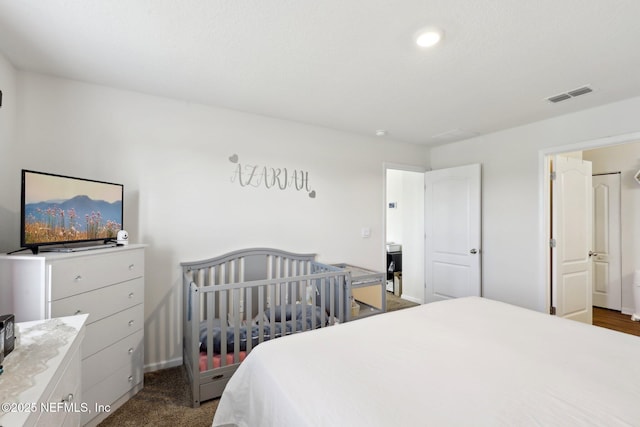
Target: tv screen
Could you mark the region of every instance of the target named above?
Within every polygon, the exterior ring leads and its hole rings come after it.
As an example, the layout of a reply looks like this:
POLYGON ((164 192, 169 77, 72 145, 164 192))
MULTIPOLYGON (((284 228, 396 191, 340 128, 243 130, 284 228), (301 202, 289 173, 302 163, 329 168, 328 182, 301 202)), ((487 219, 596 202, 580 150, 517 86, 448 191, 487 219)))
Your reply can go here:
POLYGON ((124 185, 27 170, 22 170, 21 213, 21 246, 27 248, 35 248, 46 245, 57 245, 81 242, 108 241, 116 238, 117 232, 123 228, 123 205, 124 185))

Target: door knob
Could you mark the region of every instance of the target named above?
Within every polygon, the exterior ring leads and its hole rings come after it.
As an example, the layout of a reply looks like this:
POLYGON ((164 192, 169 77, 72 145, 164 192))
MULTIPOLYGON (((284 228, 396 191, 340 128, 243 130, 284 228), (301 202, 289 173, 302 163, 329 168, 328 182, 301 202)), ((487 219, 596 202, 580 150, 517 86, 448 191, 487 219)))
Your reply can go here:
POLYGON ((597 256, 599 254, 597 253, 592 251, 588 251, 590 252, 588 253, 589 257, 597 256))
POLYGON ((477 254, 478 252, 478 250, 474 248, 470 250, 470 253, 473 254, 477 254))

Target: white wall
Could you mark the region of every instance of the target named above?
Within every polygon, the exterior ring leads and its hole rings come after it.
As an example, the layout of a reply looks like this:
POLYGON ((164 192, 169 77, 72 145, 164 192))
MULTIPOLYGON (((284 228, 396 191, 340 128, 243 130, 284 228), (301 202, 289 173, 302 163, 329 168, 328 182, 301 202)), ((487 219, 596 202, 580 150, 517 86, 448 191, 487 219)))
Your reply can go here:
POLYGON ((622 282, 622 311, 629 314, 639 311, 634 305, 633 288, 634 271, 640 268, 640 185, 634 180, 634 176, 640 169, 640 142, 619 145, 582 152, 584 160, 592 161, 593 174, 616 172, 621 171, 621 260, 622 282))
POLYGON ((616 135, 631 134, 640 130, 640 98, 633 98, 628 100, 511 129, 451 144, 435 147, 430 152, 432 169, 436 169, 474 163, 482 163, 482 270, 483 296, 543 311, 546 307, 546 293, 543 243, 545 239, 542 232, 542 154, 556 147, 563 147, 562 151, 569 151, 583 148, 580 143, 616 135))
POLYGON ((16 97, 16 71, 13 67, 0 52, 0 89, 3 94, 2 105, 0 109, 0 247, 6 246, 10 242, 19 239, 19 220, 7 207, 19 202, 20 196, 20 188, 11 188, 7 184, 15 178, 11 168, 12 162, 12 151, 15 143, 16 97))
POLYGON ((403 171, 399 170, 387 169, 386 192, 386 242, 402 243, 403 229, 403 212, 404 204, 402 200, 403 196, 403 171), (389 208, 389 203, 396 203, 396 208, 389 208))
POLYGON ((425 166, 428 155, 426 148, 407 144, 396 144, 374 137, 369 138, 323 128, 65 80, 29 73, 19 73, 18 80, 17 138, 2 190, 2 228, 11 228, 12 239, 2 241, 1 250, 15 249, 18 245, 19 198, 3 196, 5 192, 19 193, 21 167, 125 184, 125 226, 132 242, 148 243, 147 268, 145 363, 150 370, 181 359, 180 262, 202 259, 237 249, 258 246, 276 247, 291 251, 314 252, 324 262, 345 262, 385 271, 383 224, 383 161, 425 166), (241 186, 232 180, 238 164, 229 159, 236 153, 240 163, 309 172, 309 190, 315 190, 317 196, 311 199, 306 191, 268 189, 264 187, 241 186), (362 227, 371 227, 371 238, 360 237, 362 227))

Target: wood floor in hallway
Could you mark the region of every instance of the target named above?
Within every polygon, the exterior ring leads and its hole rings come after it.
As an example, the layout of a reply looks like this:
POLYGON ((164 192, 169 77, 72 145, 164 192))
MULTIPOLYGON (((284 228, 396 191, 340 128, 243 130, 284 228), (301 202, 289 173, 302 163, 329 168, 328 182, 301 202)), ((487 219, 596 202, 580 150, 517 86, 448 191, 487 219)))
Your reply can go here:
POLYGON ((611 329, 625 333, 632 334, 640 337, 640 322, 632 321, 630 315, 622 314, 621 312, 597 307, 593 307, 593 325, 600 326, 606 328, 611 329))

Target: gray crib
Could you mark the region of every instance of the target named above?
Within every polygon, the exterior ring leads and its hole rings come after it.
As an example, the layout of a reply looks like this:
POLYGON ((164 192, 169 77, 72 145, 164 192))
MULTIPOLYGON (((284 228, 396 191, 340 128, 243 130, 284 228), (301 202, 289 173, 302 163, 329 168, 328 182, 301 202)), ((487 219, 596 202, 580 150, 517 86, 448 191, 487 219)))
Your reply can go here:
POLYGON ((198 407, 201 402, 221 396, 226 384, 241 362, 255 346, 265 341, 283 336, 341 323, 349 319, 348 313, 350 290, 349 273, 342 269, 315 261, 315 254, 296 254, 270 248, 255 248, 236 251, 217 257, 200 261, 182 263, 184 296, 183 341, 183 360, 191 383, 193 406, 198 407))

